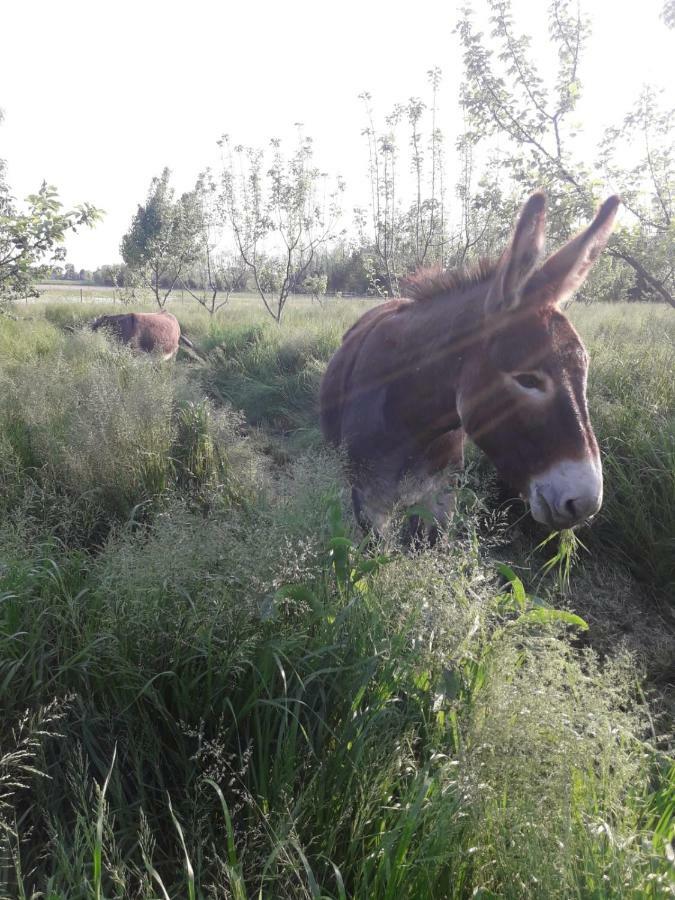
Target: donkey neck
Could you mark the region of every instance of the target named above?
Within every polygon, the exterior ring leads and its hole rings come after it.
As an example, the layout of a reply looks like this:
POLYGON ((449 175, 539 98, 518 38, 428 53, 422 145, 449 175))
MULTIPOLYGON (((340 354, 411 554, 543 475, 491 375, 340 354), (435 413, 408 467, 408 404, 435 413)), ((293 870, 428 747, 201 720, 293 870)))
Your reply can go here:
POLYGON ((486 284, 477 284, 462 290, 442 293, 436 296, 408 302, 393 315, 389 337, 397 351, 389 357, 390 403, 405 420, 410 431, 423 441, 435 434, 459 428, 461 424, 457 407, 457 394, 464 362, 479 350, 483 303, 486 290, 486 284))
POLYGON ((416 301, 410 307, 409 339, 418 352, 418 370, 425 379, 439 379, 446 383, 456 384, 464 361, 469 354, 479 352, 483 330, 483 310, 489 282, 468 286, 464 289, 416 301))

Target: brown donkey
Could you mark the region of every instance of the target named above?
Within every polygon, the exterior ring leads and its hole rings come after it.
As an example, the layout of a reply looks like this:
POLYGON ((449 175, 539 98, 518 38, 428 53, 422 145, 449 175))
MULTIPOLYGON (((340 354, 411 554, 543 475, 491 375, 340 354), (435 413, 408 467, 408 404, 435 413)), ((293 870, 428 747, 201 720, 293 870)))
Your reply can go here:
POLYGON ((170 359, 176 356, 180 342, 195 351, 192 343, 182 334, 178 320, 170 313, 163 311, 158 313, 132 313, 102 316, 91 324, 92 331, 103 329, 110 332, 121 342, 130 346, 134 349, 151 353, 158 353, 165 359, 170 359))
POLYGON ((483 262, 471 270, 417 275, 412 284, 411 299, 393 299, 366 312, 344 336, 342 345, 330 361, 321 386, 321 426, 326 439, 347 449, 354 511, 362 527, 382 531, 396 504, 421 504, 441 526, 447 523, 453 502, 453 475, 463 464, 463 444, 467 435, 490 457, 503 479, 529 500, 533 518, 554 529, 572 527, 597 512, 602 502, 602 471, 598 447, 589 418, 586 397, 588 356, 578 335, 558 306, 582 284, 610 234, 620 198, 612 196, 602 205, 590 226, 540 265, 545 236, 545 195, 535 192, 523 206, 509 244, 496 264, 483 262))

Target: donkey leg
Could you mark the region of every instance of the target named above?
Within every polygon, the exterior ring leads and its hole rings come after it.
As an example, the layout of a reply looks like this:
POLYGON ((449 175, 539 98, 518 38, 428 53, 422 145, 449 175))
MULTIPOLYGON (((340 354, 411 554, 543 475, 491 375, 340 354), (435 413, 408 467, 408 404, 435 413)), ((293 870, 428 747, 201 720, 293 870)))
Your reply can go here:
POLYGON ((428 542, 433 546, 439 538, 439 529, 445 529, 452 519, 456 505, 456 491, 459 472, 463 465, 463 452, 465 433, 460 429, 442 435, 430 444, 423 456, 417 469, 420 486, 419 498, 417 502, 429 512, 433 521, 426 529, 428 542))

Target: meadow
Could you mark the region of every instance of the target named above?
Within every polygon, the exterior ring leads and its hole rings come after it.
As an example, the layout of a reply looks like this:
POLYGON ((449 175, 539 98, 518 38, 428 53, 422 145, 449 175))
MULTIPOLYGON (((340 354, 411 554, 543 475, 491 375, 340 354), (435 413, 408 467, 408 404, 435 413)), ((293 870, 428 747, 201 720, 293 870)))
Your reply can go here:
POLYGON ((569 311, 592 356, 588 396, 605 468, 605 503, 590 529, 551 538, 504 489, 479 453, 470 453, 452 528, 436 548, 406 551, 394 542, 367 548, 353 520, 341 458, 321 443, 316 404, 320 376, 343 331, 373 301, 293 298, 282 326, 274 325, 254 297, 235 297, 213 321, 192 301, 169 304, 204 360, 181 354, 172 366, 133 354, 80 326, 113 307, 106 289, 52 289, 0 322, 0 896, 10 898, 541 898, 668 897, 674 895, 675 777, 673 758, 675 618, 675 314, 655 304, 572 305, 569 311))

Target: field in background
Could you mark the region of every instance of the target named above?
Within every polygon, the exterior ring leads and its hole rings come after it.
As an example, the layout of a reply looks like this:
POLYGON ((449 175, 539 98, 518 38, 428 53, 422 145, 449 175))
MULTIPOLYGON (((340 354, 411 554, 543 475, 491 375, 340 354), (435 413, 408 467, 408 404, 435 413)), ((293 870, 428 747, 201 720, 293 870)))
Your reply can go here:
MULTIPOLYGON (((106 303, 123 308, 140 308, 147 311, 158 308, 154 294, 149 290, 137 290, 131 303, 126 302, 124 293, 121 289, 103 286, 89 285, 81 285, 76 282, 51 282, 37 286, 42 295, 37 299, 29 299, 27 304, 18 304, 28 306, 57 301, 71 303, 106 303)), ((258 294, 253 292, 243 292, 230 294, 227 308, 254 307, 252 313, 258 312, 266 314, 258 294)), ((178 288, 171 293, 166 307, 176 314, 187 307, 199 307, 198 302, 186 290, 178 288)), ((293 295, 289 301, 289 308, 298 304, 318 306, 318 301, 312 301, 308 295, 293 295)), ((328 305, 356 300, 371 303, 373 298, 338 298, 332 295, 322 302, 328 305)), ((225 294, 217 294, 217 304, 225 300, 225 294)))
POLYGON ((586 549, 561 548, 558 562, 544 569, 559 547, 505 499, 484 459, 472 454, 453 530, 440 548, 409 556, 393 545, 366 554, 352 520, 340 459, 321 445, 315 397, 323 368, 346 328, 370 301, 292 299, 281 328, 270 321, 256 297, 236 297, 212 322, 193 300, 168 304, 206 359, 203 365, 181 356, 173 367, 135 356, 78 326, 108 308, 95 287, 82 303, 50 289, 42 300, 17 308, 18 320, 0 320, 0 746, 0 895, 71 897, 670 897, 675 773, 672 764, 673 591, 675 576, 675 314, 655 305, 574 306, 569 310, 592 355, 589 397, 605 464, 606 502, 594 526, 578 533, 586 549))

